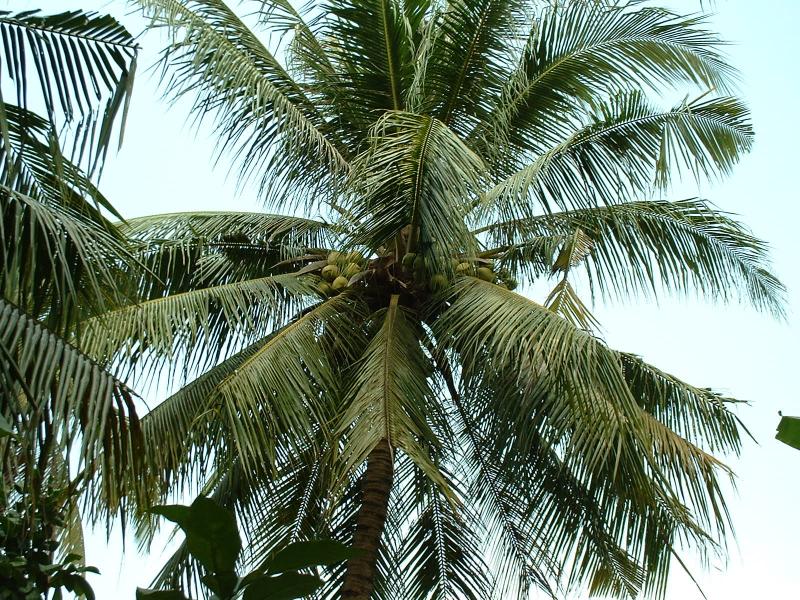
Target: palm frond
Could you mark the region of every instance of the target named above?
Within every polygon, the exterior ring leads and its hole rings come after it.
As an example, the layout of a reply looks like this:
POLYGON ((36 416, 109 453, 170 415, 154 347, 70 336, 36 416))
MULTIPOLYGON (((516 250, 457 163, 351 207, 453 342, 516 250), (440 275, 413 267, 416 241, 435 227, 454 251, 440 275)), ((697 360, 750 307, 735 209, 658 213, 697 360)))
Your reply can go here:
POLYGON ((420 344, 419 323, 399 305, 399 297, 394 294, 388 309, 372 317, 379 321, 379 328, 359 361, 350 387, 347 407, 341 418, 340 433, 345 436, 343 452, 347 473, 363 463, 378 444, 385 440, 393 447, 403 450, 425 474, 445 490, 449 489, 447 483, 425 449, 425 443, 436 443, 427 420, 427 405, 435 401, 428 380, 432 367, 420 344))
POLYGON ((216 390, 219 401, 220 417, 227 421, 231 429, 231 442, 246 469, 259 469, 261 465, 275 463, 270 451, 278 432, 290 432, 299 439, 311 432, 312 424, 325 423, 317 413, 320 397, 338 390, 337 366, 332 364, 333 350, 327 346, 325 332, 338 343, 338 350, 357 355, 362 339, 353 324, 361 308, 344 294, 320 304, 275 333, 266 344, 250 357, 235 371, 222 380, 216 390), (253 415, 248 419, 241 415, 253 415))
MULTIPOLYGON (((456 350, 462 367, 463 389, 482 394, 475 417, 495 428, 484 439, 493 441, 494 460, 529 489, 544 491, 541 473, 523 474, 538 464, 533 458, 544 450, 558 459, 558 469, 585 489, 591 503, 596 501, 606 523, 601 537, 592 534, 581 549, 571 577, 579 584, 599 577, 596 583, 602 591, 644 586, 661 592, 669 569, 669 559, 678 542, 690 541, 701 550, 715 547, 713 542, 726 532, 730 520, 721 495, 720 476, 728 476, 728 469, 694 442, 694 434, 683 438, 643 407, 659 400, 642 398, 645 389, 658 390, 652 379, 649 387, 630 385, 621 357, 584 332, 531 301, 483 281, 457 282, 453 302, 436 323, 437 339, 444 339, 456 350), (614 576, 611 566, 622 570, 614 576), (591 422, 591 431, 582 428, 591 422), (624 516, 617 511, 624 505, 624 516)), ((565 561, 574 550, 575 532, 552 513, 563 509, 553 498, 543 505, 546 511, 531 522, 537 523, 536 538, 545 548, 554 543, 553 556, 565 561)), ((734 434, 729 432, 720 435, 719 444, 734 434)), ((539 511, 542 499, 528 505, 539 511)))
POLYGON ((459 217, 477 192, 484 167, 479 157, 466 147, 450 129, 434 118, 406 113, 390 112, 380 119, 373 131, 373 147, 354 162, 353 192, 349 209, 360 225, 354 236, 354 241, 376 249, 398 235, 403 228, 410 225, 411 229, 408 251, 418 251, 429 255, 437 267, 450 269, 449 257, 458 253, 475 254, 475 241, 459 217))
POLYGON ((121 307, 93 318, 83 324, 82 347, 87 353, 102 360, 125 359, 131 365, 143 360, 165 360, 170 372, 174 372, 179 358, 183 358, 187 368, 207 367, 228 351, 263 337, 275 328, 281 326, 293 315, 303 308, 310 305, 317 295, 312 283, 290 274, 244 281, 187 291, 121 307))
POLYGON ((594 317, 575 291, 568 279, 570 271, 585 260, 592 253, 592 240, 580 228, 576 228, 573 233, 566 238, 553 264, 552 273, 559 273, 563 276, 551 292, 545 301, 545 306, 554 312, 560 315, 573 324, 588 331, 599 328, 599 323, 594 317))
POLYGON ((476 526, 479 522, 466 506, 456 510, 439 489, 429 486, 418 515, 411 523, 403 541, 398 560, 403 567, 402 577, 407 583, 404 598, 411 600, 479 600, 490 598, 492 593, 492 583, 489 575, 490 571, 482 552, 482 537, 486 533, 476 526))
POLYGON ((120 264, 137 264, 116 234, 101 221, 96 221, 97 213, 91 209, 87 215, 84 202, 76 209, 46 200, 41 201, 0 184, 0 206, 3 212, 0 227, 2 269, 0 280, 3 296, 45 322, 57 332, 62 333, 79 319, 101 311, 121 300, 118 286, 123 279, 120 264))
POLYGON ((142 284, 150 286, 144 297, 152 297, 172 291, 184 291, 193 286, 205 287, 273 275, 277 264, 283 264, 286 270, 296 270, 309 253, 319 253, 337 246, 338 232, 337 227, 324 222, 306 218, 256 213, 210 212, 206 213, 177 213, 132 219, 120 226, 120 231, 132 240, 142 261, 155 277, 146 276, 142 284))
POLYGON ((403 111, 406 93, 413 78, 413 60, 414 48, 402 3, 395 0, 327 0, 322 9, 331 16, 326 21, 322 33, 323 38, 329 40, 327 49, 345 89, 341 91, 351 97, 353 104, 361 107, 368 124, 373 121, 385 110, 403 111))
POLYGON ((743 402, 725 396, 710 389, 696 387, 658 369, 632 354, 622 352, 621 357, 624 372, 628 386, 643 409, 679 435, 713 452, 719 452, 725 454, 738 453, 741 447, 740 431, 745 427, 731 411, 730 407, 743 402))
MULTIPOLYGON (((166 491, 170 489, 184 489, 208 464, 221 465, 229 462, 225 436, 227 427, 218 417, 216 391, 221 382, 234 373, 271 338, 267 337, 251 345, 203 373, 175 393, 165 399, 143 417, 141 421, 142 434, 145 441, 145 459, 150 475, 160 482, 157 491, 157 496, 151 499, 152 505, 166 501, 166 491)), ((139 533, 146 540, 150 538, 143 533, 149 530, 145 527, 139 533)))
MULTIPOLYGON (((484 450, 487 444, 482 431, 458 388, 448 359, 440 353, 435 353, 437 368, 444 379, 453 406, 454 436, 456 435, 463 454, 458 462, 468 486, 464 494, 466 503, 474 510, 474 519, 481 524, 485 546, 495 566, 495 593, 513 595, 513 590, 525 593, 534 586, 553 596, 549 580, 558 578, 558 571, 552 558, 537 545, 534 528, 527 522, 528 506, 523 496, 515 493, 514 484, 509 485, 505 480, 507 473, 498 465, 492 461, 492 456, 484 450)), ((467 396, 474 397, 474 391, 467 396)))
POLYGON ((0 372, 0 398, 3 417, 13 425, 16 435, 2 440, 5 476, 10 477, 8 460, 21 451, 25 470, 48 464, 50 453, 61 453, 61 461, 74 460, 73 467, 81 474, 90 498, 102 497, 101 506, 93 505, 90 514, 96 518, 97 511, 118 509, 128 496, 135 492, 135 478, 140 470, 142 439, 132 393, 124 384, 110 375, 96 363, 6 300, 0 298, 0 349, 2 368, 0 372))
POLYGON ((490 110, 513 66, 514 39, 519 35, 523 20, 522 3, 505 0, 463 0, 449 3, 436 30, 437 34, 425 72, 423 87, 425 96, 432 105, 430 112, 465 137, 476 125, 490 117, 490 110))
POLYGON ((514 154, 527 151, 539 154, 563 138, 571 125, 569 117, 582 104, 625 90, 694 84, 703 92, 713 88, 724 93, 730 89, 736 73, 725 61, 719 50, 722 42, 702 27, 705 21, 703 16, 684 17, 657 7, 633 7, 635 3, 606 3, 566 2, 545 7, 533 22, 527 43, 515 72, 510 78, 488 121, 477 128, 471 137, 482 145, 490 156, 498 156, 497 165, 502 169, 505 162, 515 163, 514 154), (501 151, 491 148, 499 143, 501 151))
POLYGON ((71 134, 73 145, 72 157, 76 164, 82 164, 85 158, 90 175, 102 163, 110 145, 115 122, 119 119, 119 136, 121 141, 136 68, 137 45, 126 29, 111 16, 79 11, 71 11, 45 16, 35 10, 13 14, 8 11, 0 11, 0 40, 7 63, 7 71, 16 91, 16 104, 26 110, 30 104, 29 91, 32 70, 38 82, 45 113, 55 129, 62 125, 75 128, 71 134))
POLYGON ((1 117, 4 130, 4 142, 0 147, 0 181, 8 187, 41 201, 64 205, 83 213, 90 214, 99 225, 105 220, 99 212, 100 207, 117 217, 122 218, 114 207, 100 192, 80 169, 63 155, 55 130, 50 122, 30 111, 10 104, 4 104, 1 117))
POLYGON ((562 210, 585 208, 627 200, 647 194, 653 185, 665 186, 667 176, 688 170, 698 176, 710 177, 728 172, 752 143, 752 130, 745 107, 736 99, 724 98, 684 103, 668 111, 660 111, 649 106, 639 92, 616 97, 598 106, 591 122, 489 191, 483 201, 482 211, 505 220, 535 216, 542 211, 550 212, 553 205, 562 210))
POLYGON ((753 236, 742 224, 697 198, 677 201, 639 201, 551 214, 493 225, 480 232, 488 234, 489 243, 513 244, 497 254, 502 263, 514 268, 530 261, 537 272, 543 272, 552 259, 555 244, 546 242, 554 236, 565 239, 578 228, 590 240, 591 248, 583 262, 591 284, 606 297, 620 297, 637 292, 656 295, 662 289, 683 293, 697 291, 714 299, 726 301, 738 298, 751 302, 756 308, 782 315, 784 288, 770 272, 766 244, 753 236))
POLYGON ((333 131, 329 131, 310 98, 259 39, 222 0, 136 0, 155 27, 165 27, 172 37, 172 42, 163 53, 162 66, 170 75, 165 89, 174 99, 189 94, 195 95, 193 110, 200 122, 210 113, 216 116, 220 154, 228 151, 237 159, 241 179, 260 176, 261 191, 265 193, 269 202, 284 206, 303 201, 304 194, 298 194, 298 189, 325 191, 324 183, 330 184, 348 165, 333 131))

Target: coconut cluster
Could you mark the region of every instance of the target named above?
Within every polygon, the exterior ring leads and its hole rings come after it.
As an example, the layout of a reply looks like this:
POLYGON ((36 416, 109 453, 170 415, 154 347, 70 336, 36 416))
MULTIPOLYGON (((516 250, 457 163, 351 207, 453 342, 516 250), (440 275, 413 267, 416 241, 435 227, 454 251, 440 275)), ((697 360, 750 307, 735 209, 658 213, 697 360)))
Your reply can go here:
POLYGON ((472 262, 462 261, 455 266, 456 273, 464 275, 473 275, 484 281, 495 284, 506 289, 513 290, 518 286, 518 282, 507 270, 503 269, 496 272, 494 268, 494 262, 490 259, 477 259, 474 264, 472 262))
MULTIPOLYGON (((463 259, 452 258, 452 270, 459 275, 470 275, 511 290, 515 289, 518 283, 507 270, 502 270, 495 273, 493 260, 487 259, 477 259, 473 262, 463 259)), ((425 285, 434 293, 445 290, 449 283, 448 277, 444 274, 439 272, 428 274, 428 264, 424 256, 413 253, 407 253, 402 260, 403 267, 413 273, 414 282, 425 285)))
POLYGON ((317 288, 320 293, 324 295, 334 295, 339 293, 353 282, 353 278, 360 274, 364 271, 365 264, 365 260, 362 254, 358 252, 343 253, 343 252, 334 251, 329 253, 326 260, 327 265, 323 267, 320 272, 322 279, 317 288))

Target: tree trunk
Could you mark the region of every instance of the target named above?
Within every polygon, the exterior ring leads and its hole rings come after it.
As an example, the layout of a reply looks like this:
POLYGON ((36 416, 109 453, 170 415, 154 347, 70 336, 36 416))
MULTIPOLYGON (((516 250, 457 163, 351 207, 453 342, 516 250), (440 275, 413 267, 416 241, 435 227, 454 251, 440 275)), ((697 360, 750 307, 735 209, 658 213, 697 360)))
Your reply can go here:
POLYGON ((369 600, 374 588, 380 542, 386 520, 390 493, 393 480, 393 463, 392 452, 388 441, 384 438, 369 455, 362 490, 362 504, 359 512, 353 547, 363 551, 363 555, 349 560, 341 592, 341 599, 369 600))

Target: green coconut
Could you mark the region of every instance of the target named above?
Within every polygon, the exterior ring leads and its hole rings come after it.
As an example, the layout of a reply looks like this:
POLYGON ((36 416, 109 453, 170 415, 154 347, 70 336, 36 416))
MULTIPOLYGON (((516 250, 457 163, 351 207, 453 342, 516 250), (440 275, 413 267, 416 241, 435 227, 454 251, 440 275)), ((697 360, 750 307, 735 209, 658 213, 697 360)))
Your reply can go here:
POLYGON ((507 277, 504 282, 509 290, 515 290, 518 286, 518 282, 515 278, 511 277, 507 277))
POLYGON ((425 257, 420 255, 415 257, 413 264, 414 270, 420 272, 424 272, 426 265, 425 257))
POLYGON ((333 281, 341 273, 337 265, 329 264, 322 269, 321 274, 323 278, 329 281, 333 281))
POLYGON ((460 274, 464 274, 468 273, 471 269, 471 264, 467 262, 461 262, 455 267, 455 271, 460 274))
POLYGON ((342 260, 342 253, 337 251, 332 251, 334 252, 330 252, 327 258, 328 265, 334 265, 342 260))
POLYGON ((438 273, 432 276, 429 283, 431 291, 438 292, 442 291, 448 287, 449 282, 447 277, 444 274, 438 273))
POLYGON ((339 291, 343 289, 348 286, 348 279, 342 276, 338 276, 332 282, 331 286, 334 291, 339 291))
POLYGON ((364 258, 362 254, 357 251, 353 251, 347 254, 346 259, 349 263, 355 263, 359 264, 363 262, 364 258))
POLYGON ((330 284, 324 281, 317 286, 317 291, 321 294, 325 296, 330 295, 333 291, 330 284))
POLYGON ((488 282, 493 282, 496 276, 494 272, 490 268, 486 267, 481 267, 477 269, 477 276, 481 279, 488 282))
POLYGON ((410 269, 413 268, 415 260, 417 256, 415 253, 408 253, 403 256, 402 261, 403 266, 410 269))
POLYGON ((342 275, 348 279, 361 272, 361 267, 356 262, 352 262, 347 264, 342 273, 342 275))

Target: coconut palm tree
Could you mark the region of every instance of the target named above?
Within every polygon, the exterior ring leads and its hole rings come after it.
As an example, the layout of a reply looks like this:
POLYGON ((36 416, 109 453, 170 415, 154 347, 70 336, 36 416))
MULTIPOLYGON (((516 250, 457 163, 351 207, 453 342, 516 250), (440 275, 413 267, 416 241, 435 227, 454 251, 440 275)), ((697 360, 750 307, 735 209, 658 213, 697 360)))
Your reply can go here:
MULTIPOLYGON (((143 300, 87 322, 84 350, 101 359, 122 359, 140 379, 182 378, 187 382, 142 419, 154 501, 197 488, 239 514, 253 566, 290 541, 333 536, 364 551, 343 569, 330 571, 324 598, 523 598, 533 591, 583 587, 596 594, 663 596, 670 564, 688 550, 719 552, 730 522, 721 488, 731 471, 715 456, 739 451, 741 428, 727 397, 689 384, 605 343, 579 289, 610 299, 674 292, 749 303, 780 315, 782 286, 766 269, 765 245, 729 216, 700 199, 660 200, 672 180, 687 175, 703 180, 727 174, 753 141, 746 107, 730 94, 736 77, 702 18, 629 3, 492 0, 328 0, 298 12, 287 0, 244 2, 240 15, 221 0, 137 0, 153 26, 169 32, 162 59, 165 89, 174 98, 192 97, 196 121, 213 120, 221 154, 231 155, 242 179, 256 182, 269 212, 168 214, 132 220, 121 227, 148 268, 138 287, 143 300), (687 96, 664 109, 650 98, 687 96), (550 282, 543 303, 530 297, 550 282)), ((182 546, 163 569, 157 584, 192 589, 200 571, 182 546)), ((145 514, 138 521, 146 542, 153 526, 145 514)))
MULTIPOLYGON (((18 490, 35 505, 44 487, 86 492, 88 506, 99 511, 118 508, 131 491, 123 485, 131 477, 122 473, 136 464, 137 424, 132 393, 124 383, 76 347, 80 321, 129 301, 123 298, 123 262, 135 260, 108 216, 118 214, 97 188, 90 174, 99 173, 114 131, 124 120, 124 109, 131 91, 137 46, 131 35, 112 17, 74 11, 48 16, 32 10, 14 15, 0 10, 0 44, 4 62, 0 82, 0 159, 0 261, 0 424, 1 506, 12 506, 18 490)), ((78 550, 79 530, 73 527, 66 551, 78 550)), ((69 505, 70 523, 78 525, 76 506, 69 505)), ((75 494, 63 494, 73 504, 75 494)))

